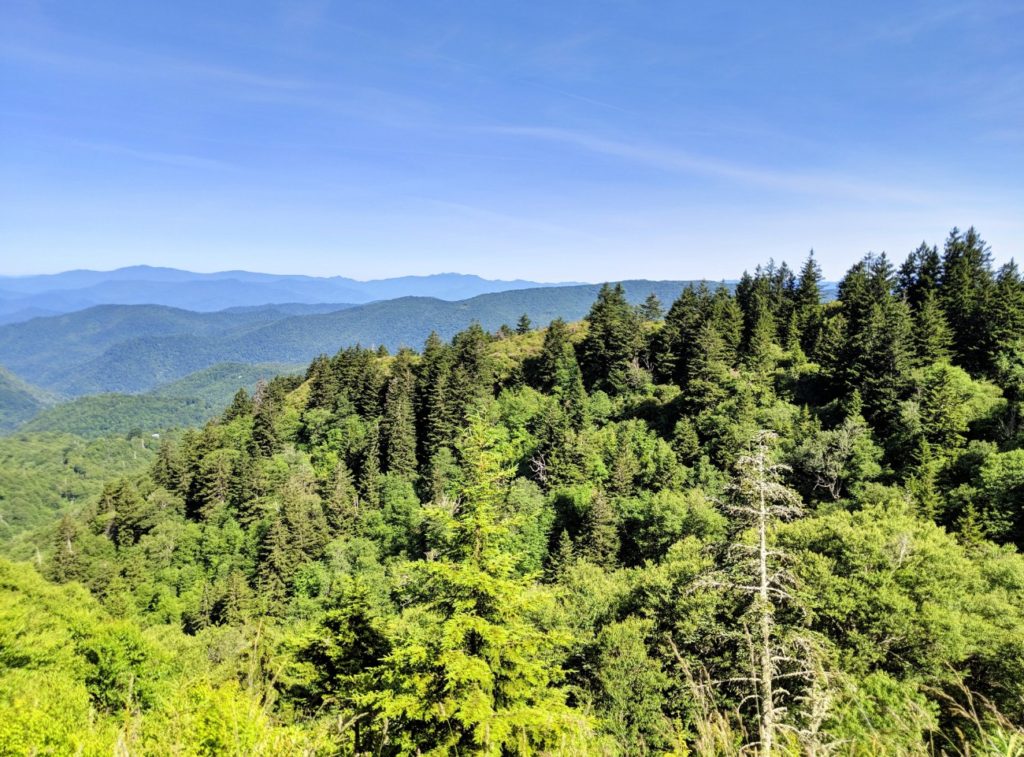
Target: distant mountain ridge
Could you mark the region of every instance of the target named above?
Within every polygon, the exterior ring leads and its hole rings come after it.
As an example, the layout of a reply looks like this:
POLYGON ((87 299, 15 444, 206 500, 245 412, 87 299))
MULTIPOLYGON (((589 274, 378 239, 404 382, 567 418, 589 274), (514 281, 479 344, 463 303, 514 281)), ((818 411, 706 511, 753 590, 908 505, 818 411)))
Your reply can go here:
POLYGON ((76 270, 59 273, 18 277, 0 276, 0 323, 15 323, 35 317, 72 312, 103 304, 131 305, 154 304, 202 312, 210 312, 239 307, 256 307, 274 303, 307 304, 342 303, 357 304, 408 296, 422 296, 454 301, 494 292, 563 285, 521 280, 489 280, 473 275, 450 273, 362 281, 341 276, 326 277, 269 274, 237 270, 208 273, 197 273, 178 269, 146 266, 133 266, 109 271, 76 270))
MULTIPOLYGON (((322 312, 293 314, 296 308, 271 306, 202 313, 155 305, 124 306, 106 305, 67 314, 0 326, 0 362, 22 379, 44 389, 70 397, 107 392, 140 393, 219 363, 306 363, 320 353, 332 354, 349 345, 384 346, 392 350, 405 346, 419 348, 432 330, 446 340, 475 321, 491 332, 527 314, 540 327, 557 317, 575 321, 586 315, 599 290, 598 284, 573 286, 530 288, 482 295, 454 302, 434 298, 407 297, 322 312)), ((636 304, 654 292, 667 307, 691 281, 623 281, 626 297, 636 304)))

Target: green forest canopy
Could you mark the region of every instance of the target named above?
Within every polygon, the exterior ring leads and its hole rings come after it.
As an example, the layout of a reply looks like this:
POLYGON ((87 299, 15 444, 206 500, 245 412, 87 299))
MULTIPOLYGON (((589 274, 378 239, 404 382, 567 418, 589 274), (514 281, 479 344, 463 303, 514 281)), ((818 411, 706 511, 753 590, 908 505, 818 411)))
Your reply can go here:
POLYGON ((993 271, 989 249, 974 230, 952 232, 941 250, 924 244, 897 268, 884 256, 868 256, 847 271, 834 302, 821 304, 817 263, 769 265, 744 276, 735 289, 690 287, 673 303, 630 306, 619 287, 603 287, 584 322, 533 329, 528 319, 492 335, 478 327, 394 355, 353 347, 313 360, 303 377, 282 377, 238 395, 220 419, 162 444, 146 472, 113 475, 98 495, 33 536, 40 551, 34 565, 2 564, 0 585, 0 752, 163 754, 1019 754, 1024 729, 1024 440, 1019 422, 1024 389, 1024 284, 1013 263, 993 271))

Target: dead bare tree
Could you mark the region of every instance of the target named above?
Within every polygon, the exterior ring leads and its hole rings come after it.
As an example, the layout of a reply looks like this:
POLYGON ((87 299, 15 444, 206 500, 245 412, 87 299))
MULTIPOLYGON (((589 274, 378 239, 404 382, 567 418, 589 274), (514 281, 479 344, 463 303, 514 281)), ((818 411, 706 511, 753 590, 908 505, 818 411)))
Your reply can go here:
POLYGON ((776 616, 781 606, 792 603, 794 579, 787 568, 787 557, 783 552, 770 546, 770 533, 776 524, 802 515, 802 505, 798 495, 783 483, 783 475, 789 468, 772 460, 772 445, 777 435, 761 430, 752 441, 748 453, 738 459, 729 503, 724 506, 740 533, 754 532, 754 544, 739 539, 731 545, 728 555, 730 587, 749 596, 744 625, 751 663, 751 675, 744 680, 752 686, 751 699, 756 702, 758 710, 758 752, 765 757, 772 755, 785 711, 779 700, 789 695, 786 681, 791 679, 809 680, 815 676, 817 666, 797 652, 806 651, 807 645, 785 643, 776 626, 776 616))

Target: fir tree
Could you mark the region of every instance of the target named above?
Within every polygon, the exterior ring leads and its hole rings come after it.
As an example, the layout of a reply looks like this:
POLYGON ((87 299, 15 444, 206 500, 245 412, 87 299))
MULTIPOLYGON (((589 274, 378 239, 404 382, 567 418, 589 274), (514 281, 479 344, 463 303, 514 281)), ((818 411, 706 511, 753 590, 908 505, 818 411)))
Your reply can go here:
POLYGON ((922 365, 949 358, 952 342, 952 336, 944 315, 936 296, 932 291, 925 291, 918 308, 914 315, 914 327, 912 337, 918 364, 922 365))
POLYGON ((585 381, 590 387, 618 392, 626 388, 626 372, 630 363, 638 357, 642 344, 642 337, 634 310, 627 301, 621 283, 614 287, 604 284, 587 317, 588 330, 581 347, 581 367, 585 381))
POLYGON ((413 401, 414 395, 414 380, 410 364, 404 352, 394 364, 391 377, 388 383, 381 428, 386 472, 410 479, 417 471, 416 451, 417 444, 413 401))
POLYGON ((650 321, 659 321, 662 319, 664 312, 662 304, 656 294, 651 292, 644 301, 638 308, 638 314, 643 320, 650 321))
POLYGON ((584 547, 582 553, 585 558, 598 565, 610 569, 615 567, 619 548, 619 539, 616 515, 608 499, 601 493, 593 498, 585 519, 583 537, 584 547))

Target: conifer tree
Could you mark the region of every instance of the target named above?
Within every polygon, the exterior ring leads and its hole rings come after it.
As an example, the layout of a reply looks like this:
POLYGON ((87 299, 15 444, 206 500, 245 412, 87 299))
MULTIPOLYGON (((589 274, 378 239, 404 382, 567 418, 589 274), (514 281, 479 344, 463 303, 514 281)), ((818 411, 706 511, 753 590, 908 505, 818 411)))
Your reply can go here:
POLYGON ((980 372, 988 367, 983 353, 984 341, 978 337, 986 331, 985 317, 988 312, 993 289, 990 248, 972 227, 964 234, 954 227, 946 241, 942 263, 941 300, 953 337, 954 348, 959 362, 971 372, 980 372))
POLYGON ((662 319, 664 312, 662 304, 656 294, 652 292, 638 308, 638 314, 643 320, 650 321, 659 321, 662 319))
POLYGON ((375 419, 368 423, 367 435, 362 457, 362 463, 359 480, 363 499, 371 509, 379 509, 381 502, 381 464, 380 423, 375 419))
POLYGON ((524 335, 528 333, 532 330, 532 324, 531 320, 526 313, 523 313, 517 321, 516 330, 517 335, 524 335))
POLYGON ((420 446, 417 458, 424 462, 430 462, 443 446, 450 444, 454 437, 455 419, 453 414, 455 401, 449 401, 452 353, 448 346, 444 344, 435 332, 431 332, 425 344, 421 360, 417 371, 416 398, 417 439, 420 446))
POLYGON ((794 313, 794 325, 797 339, 803 351, 807 354, 813 354, 817 342, 821 319, 821 299, 820 284, 823 278, 820 266, 815 259, 812 249, 801 269, 795 294, 794 313))
POLYGON ((393 365, 392 374, 387 386, 381 429, 386 472, 406 478, 414 476, 417 470, 416 451, 417 444, 413 401, 414 397, 414 379, 411 366, 405 353, 402 353, 393 365))
POLYGON ((599 492, 592 501, 585 518, 583 538, 584 545, 583 556, 595 564, 611 569, 615 567, 619 548, 619 539, 616 515, 607 497, 599 492))
POLYGON ((936 246, 930 247, 923 241, 918 248, 912 252, 898 270, 896 280, 896 290, 908 303, 915 312, 920 309, 927 296, 936 296, 942 273, 942 262, 936 246))
POLYGON ((421 564, 428 592, 421 592, 381 668, 382 689, 366 699, 386 720, 404 723, 395 746, 407 754, 428 749, 447 752, 494 754, 545 752, 568 740, 584 750, 589 734, 589 721, 568 708, 562 688, 557 637, 527 620, 527 607, 542 591, 513 576, 513 558, 501 549, 504 525, 498 515, 511 473, 492 425, 481 414, 472 413, 458 445, 466 480, 460 509, 453 515, 452 536, 440 559, 421 564))
POLYGON ((280 443, 274 423, 276 404, 271 396, 266 384, 261 382, 258 386, 253 399, 254 409, 254 419, 252 433, 252 442, 257 454, 264 457, 268 457, 274 454, 280 448, 280 443))
POLYGON ((612 285, 604 284, 587 317, 588 327, 587 334, 581 346, 581 366, 585 383, 593 388, 610 390, 616 392, 624 390, 627 386, 626 377, 628 366, 638 357, 643 344, 636 314, 627 301, 621 284, 612 285))
POLYGON ((949 357, 952 344, 952 336, 943 312, 933 291, 925 291, 914 316, 914 327, 912 336, 918 365, 922 365, 946 359, 949 357))
POLYGON ((281 517, 274 517, 261 542, 258 557, 258 583, 261 597, 269 604, 268 609, 277 610, 287 597, 297 564, 295 551, 291 547, 287 525, 281 517))
POLYGON ((237 418, 249 417, 252 413, 253 409, 253 403, 244 387, 238 389, 234 396, 230 405, 225 412, 223 417, 224 421, 229 422, 237 418))
POLYGON ((82 579, 82 567, 76 543, 79 533, 78 523, 67 513, 59 522, 54 538, 53 555, 48 567, 47 574, 50 579, 59 583, 65 583, 82 579))
POLYGON ((336 535, 343 534, 351 535, 355 533, 359 517, 359 497, 350 471, 344 460, 339 460, 332 474, 328 490, 324 499, 324 513, 331 533, 336 535))
MULTIPOLYGON (((773 757, 786 708, 780 700, 783 691, 778 682, 790 672, 782 670, 793 657, 785 651, 777 617, 780 608, 789 598, 789 577, 776 550, 771 545, 771 535, 777 524, 801 515, 802 509, 798 496, 781 482, 786 467, 772 461, 772 448, 776 438, 771 432, 761 432, 753 439, 749 453, 737 459, 735 479, 732 484, 733 499, 728 511, 739 528, 753 530, 754 544, 736 543, 742 556, 734 566, 736 587, 751 598, 746 611, 752 631, 750 642, 752 665, 750 681, 754 689, 752 698, 758 706, 758 752, 764 757, 773 757)), ((792 691, 792 678, 787 686, 792 691)))

